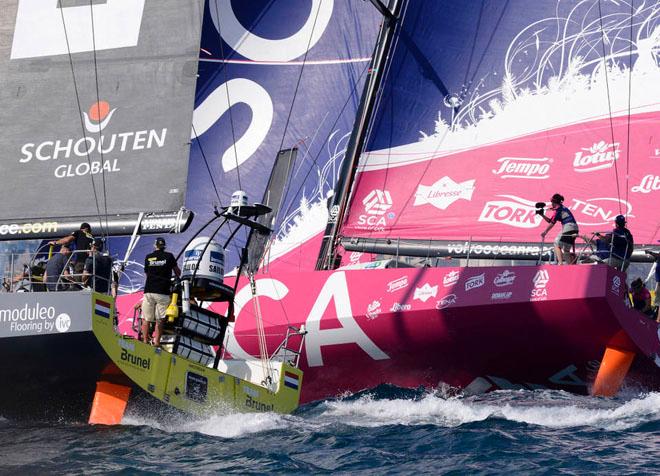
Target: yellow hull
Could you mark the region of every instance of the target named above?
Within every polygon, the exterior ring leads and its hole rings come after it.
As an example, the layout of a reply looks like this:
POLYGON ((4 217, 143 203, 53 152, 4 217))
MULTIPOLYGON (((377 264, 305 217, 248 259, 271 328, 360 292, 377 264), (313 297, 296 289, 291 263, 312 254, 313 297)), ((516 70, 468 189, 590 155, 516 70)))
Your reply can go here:
POLYGON ((94 334, 109 357, 133 382, 158 399, 182 411, 194 414, 208 414, 224 407, 232 407, 240 411, 249 411, 289 413, 298 408, 302 383, 302 371, 283 362, 277 374, 278 379, 274 392, 265 387, 200 364, 190 360, 117 333, 114 326, 115 303, 112 297, 94 293, 92 297, 92 326, 94 334))

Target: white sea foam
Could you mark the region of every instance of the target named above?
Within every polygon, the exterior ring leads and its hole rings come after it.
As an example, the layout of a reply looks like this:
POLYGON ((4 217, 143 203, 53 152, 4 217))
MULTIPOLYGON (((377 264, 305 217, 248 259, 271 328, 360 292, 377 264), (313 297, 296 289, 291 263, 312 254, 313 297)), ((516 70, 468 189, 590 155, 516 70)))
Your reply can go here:
POLYGON ((336 420, 350 425, 368 427, 396 424, 407 425, 424 425, 428 424, 451 427, 492 418, 501 419, 553 428, 564 428, 585 426, 609 430, 621 430, 631 428, 646 422, 660 420, 660 393, 653 393, 624 402, 573 396, 565 397, 551 394, 533 393, 534 398, 511 398, 499 391, 497 396, 492 395, 482 399, 468 398, 442 398, 431 394, 419 400, 375 400, 369 397, 364 397, 354 401, 337 401, 325 403, 326 409, 321 417, 325 420, 336 420))

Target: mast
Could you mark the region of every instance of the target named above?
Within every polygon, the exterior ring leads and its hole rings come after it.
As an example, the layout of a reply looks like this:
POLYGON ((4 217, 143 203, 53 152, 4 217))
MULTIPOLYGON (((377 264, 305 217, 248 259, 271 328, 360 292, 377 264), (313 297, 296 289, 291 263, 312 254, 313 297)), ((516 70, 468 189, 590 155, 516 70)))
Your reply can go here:
POLYGON ((384 17, 383 23, 380 30, 362 97, 358 108, 357 119, 348 144, 346 153, 334 191, 328 207, 329 215, 316 267, 317 270, 334 268, 336 244, 338 232, 344 217, 351 186, 354 179, 361 150, 363 149, 367 128, 372 116, 378 91, 384 74, 386 61, 390 50, 401 8, 402 0, 389 0, 389 7, 385 6, 381 0, 370 0, 384 17))

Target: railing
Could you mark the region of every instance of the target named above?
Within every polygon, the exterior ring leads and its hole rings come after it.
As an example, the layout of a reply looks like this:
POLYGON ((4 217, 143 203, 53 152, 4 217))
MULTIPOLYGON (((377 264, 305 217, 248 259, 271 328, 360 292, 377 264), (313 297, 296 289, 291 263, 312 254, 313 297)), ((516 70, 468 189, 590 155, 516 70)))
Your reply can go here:
POLYGON ((68 256, 64 266, 64 270, 54 281, 49 279, 47 283, 44 278, 48 261, 58 254, 53 252, 53 247, 46 244, 33 253, 0 253, 0 279, 2 284, 0 292, 40 292, 93 290, 99 291, 95 288, 107 289, 109 294, 113 285, 112 272, 109 277, 97 275, 97 254, 92 254, 87 250, 72 251, 68 256), (87 257, 92 257, 92 267, 91 272, 84 272, 83 267, 87 257), (98 282, 104 282, 104 285, 97 285, 98 282), (80 264, 74 267, 75 262, 80 264))

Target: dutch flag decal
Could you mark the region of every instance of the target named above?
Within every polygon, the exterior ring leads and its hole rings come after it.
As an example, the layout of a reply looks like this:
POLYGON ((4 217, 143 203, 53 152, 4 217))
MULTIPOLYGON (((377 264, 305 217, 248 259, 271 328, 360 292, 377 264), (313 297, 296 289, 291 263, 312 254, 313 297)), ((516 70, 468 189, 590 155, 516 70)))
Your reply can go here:
POLYGON ((95 301, 95 311, 94 309, 95 314, 101 317, 108 318, 110 317, 111 304, 107 302, 97 299, 95 301))
POLYGON ((296 375, 292 373, 284 371, 284 385, 291 388, 295 390, 298 390, 299 386, 299 377, 296 375))

